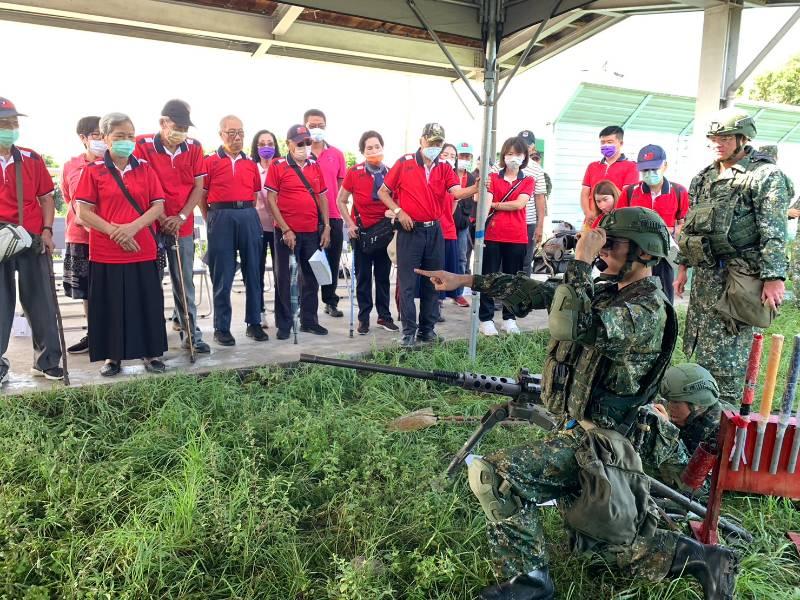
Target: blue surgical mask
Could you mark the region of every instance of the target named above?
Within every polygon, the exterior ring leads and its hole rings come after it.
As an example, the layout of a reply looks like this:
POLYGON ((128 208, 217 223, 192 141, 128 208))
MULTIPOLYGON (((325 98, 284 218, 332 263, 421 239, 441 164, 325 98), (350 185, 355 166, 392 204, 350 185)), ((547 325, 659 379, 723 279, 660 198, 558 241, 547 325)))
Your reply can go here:
POLYGON ((661 174, 657 171, 653 170, 643 171, 641 175, 642 180, 649 186, 656 186, 660 184, 663 178, 661 174))
POLYGON ((19 138, 19 129, 0 129, 0 146, 8 148, 15 144, 19 138))
POLYGON ((443 148, 434 146, 432 147, 427 147, 422 149, 422 154, 427 158, 432 161, 436 160, 443 148))
POLYGON ((326 134, 325 130, 321 128, 309 128, 309 134, 311 138, 314 142, 321 142, 325 140, 326 134))
POLYGON ((135 147, 135 142, 130 140, 117 140, 112 143, 111 149, 114 154, 119 157, 124 158, 128 158, 132 154, 135 147))

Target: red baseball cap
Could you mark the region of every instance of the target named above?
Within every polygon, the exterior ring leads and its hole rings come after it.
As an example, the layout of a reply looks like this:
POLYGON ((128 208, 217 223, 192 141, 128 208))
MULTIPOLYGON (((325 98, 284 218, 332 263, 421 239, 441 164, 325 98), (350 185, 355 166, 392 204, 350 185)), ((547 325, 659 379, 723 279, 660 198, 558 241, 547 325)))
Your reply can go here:
POLYGON ((0 97, 0 118, 5 118, 19 116, 28 116, 18 112, 15 106, 11 101, 4 97, 0 97))

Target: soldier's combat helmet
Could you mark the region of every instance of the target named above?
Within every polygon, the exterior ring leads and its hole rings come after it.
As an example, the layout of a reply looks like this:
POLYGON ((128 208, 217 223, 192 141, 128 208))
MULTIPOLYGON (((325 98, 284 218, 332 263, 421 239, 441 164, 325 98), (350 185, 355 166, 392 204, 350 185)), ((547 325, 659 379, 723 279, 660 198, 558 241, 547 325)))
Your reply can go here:
POLYGON ((755 138, 757 134, 757 130, 753 118, 748 115, 745 111, 733 107, 729 107, 721 110, 711 115, 708 121, 706 136, 719 135, 742 135, 749 139, 755 138))
POLYGON ((641 207, 626 207, 614 211, 601 219, 598 226, 604 229, 609 237, 627 239, 632 242, 628 262, 638 261, 648 266, 653 266, 662 258, 667 258, 670 245, 669 234, 663 219, 655 211, 641 207), (638 257, 638 251, 637 247, 654 257, 646 261, 638 257))
POLYGON ((660 384, 660 394, 666 401, 685 402, 700 407, 709 407, 717 403, 719 396, 719 389, 716 381, 709 371, 699 365, 692 363, 686 363, 668 368, 660 384))

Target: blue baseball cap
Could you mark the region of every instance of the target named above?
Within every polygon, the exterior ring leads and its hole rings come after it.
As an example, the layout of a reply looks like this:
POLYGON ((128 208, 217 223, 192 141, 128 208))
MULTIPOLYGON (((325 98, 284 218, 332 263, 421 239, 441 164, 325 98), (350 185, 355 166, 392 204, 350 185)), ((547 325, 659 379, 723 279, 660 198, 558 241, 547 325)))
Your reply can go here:
POLYGON ((462 142, 457 145, 457 154, 468 154, 472 155, 474 154, 472 145, 467 142, 462 142))
POLYGON ((645 146, 639 151, 637 159, 637 167, 639 171, 658 169, 666 162, 666 154, 663 148, 657 145, 650 144, 645 146))

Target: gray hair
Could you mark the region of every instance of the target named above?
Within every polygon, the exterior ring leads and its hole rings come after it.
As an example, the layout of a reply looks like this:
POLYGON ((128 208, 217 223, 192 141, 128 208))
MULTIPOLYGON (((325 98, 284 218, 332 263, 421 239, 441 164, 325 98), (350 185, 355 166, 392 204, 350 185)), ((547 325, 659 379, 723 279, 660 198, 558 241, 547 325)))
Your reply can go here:
POLYGON ((229 120, 233 120, 234 119, 242 123, 241 119, 235 115, 230 114, 225 116, 220 120, 219 128, 220 126, 220 130, 221 132, 224 128, 225 122, 229 120))
POLYGON ((102 135, 105 136, 110 135, 114 128, 122 124, 127 123, 133 124, 131 118, 126 114, 118 112, 112 112, 103 116, 100 120, 99 125, 99 129, 102 135))

